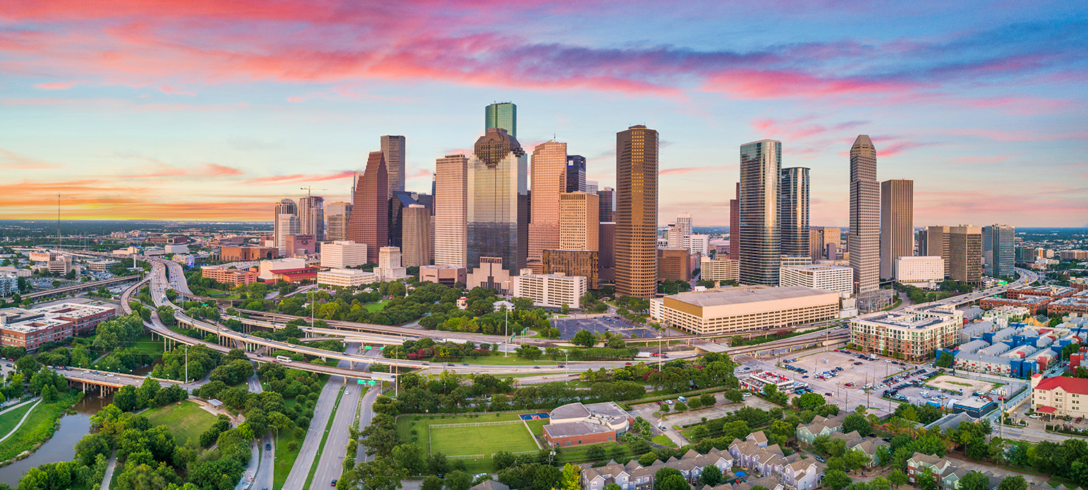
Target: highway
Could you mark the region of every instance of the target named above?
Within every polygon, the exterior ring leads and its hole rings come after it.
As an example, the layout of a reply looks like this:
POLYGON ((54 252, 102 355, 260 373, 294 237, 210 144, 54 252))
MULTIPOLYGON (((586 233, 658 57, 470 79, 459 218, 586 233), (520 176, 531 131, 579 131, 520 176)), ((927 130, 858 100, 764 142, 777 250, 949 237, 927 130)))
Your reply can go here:
POLYGON ((138 280, 139 276, 133 276, 126 276, 98 281, 85 282, 77 284, 41 291, 25 294, 27 295, 21 296, 25 299, 32 299, 57 295, 63 295, 72 292, 78 292, 90 289, 96 289, 101 286, 108 286, 134 280, 138 280))
MULTIPOLYGON (((259 448, 261 456, 256 473, 254 475, 254 479, 250 488, 265 489, 269 489, 273 488, 275 453, 275 446, 272 436, 272 429, 269 429, 265 434, 259 435, 258 440, 259 448), (270 447, 270 450, 266 450, 265 447, 270 447)), ((261 393, 263 389, 256 373, 247 380, 249 391, 255 393, 261 393)))
MULTIPOLYGON (((286 489, 300 489, 305 488, 305 483, 312 466, 315 462, 316 454, 340 389, 344 385, 340 383, 334 383, 330 378, 323 388, 315 405, 313 418, 300 447, 298 455, 283 486, 286 489)), ((315 475, 314 482, 320 484, 315 475)))
MULTIPOLYGON (((343 468, 342 463, 345 456, 347 443, 350 438, 349 428, 357 419, 357 410, 361 394, 365 391, 363 386, 352 382, 347 384, 334 417, 320 460, 315 462, 317 469, 312 483, 312 487, 323 486, 334 480, 340 478, 343 468)), ((335 376, 329 379, 328 384, 343 385, 343 378, 335 376)), ((353 345, 351 349, 358 349, 358 345, 353 345)), ((360 369, 367 369, 364 364, 360 369)), ((341 361, 341 367, 345 364, 341 361)))
POLYGON ((927 305, 951 305, 958 306, 977 301, 1003 293, 1009 289, 1034 283, 1038 280, 1038 274, 1032 271, 1025 269, 1017 268, 1015 269, 1019 276, 1017 280, 1009 284, 971 293, 951 297, 925 304, 927 305))

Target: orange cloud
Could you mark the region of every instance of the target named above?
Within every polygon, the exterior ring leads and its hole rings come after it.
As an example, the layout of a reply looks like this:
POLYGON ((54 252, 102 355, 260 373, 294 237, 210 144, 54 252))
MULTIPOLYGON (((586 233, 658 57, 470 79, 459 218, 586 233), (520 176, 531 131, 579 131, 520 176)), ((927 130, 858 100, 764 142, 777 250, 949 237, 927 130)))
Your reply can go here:
POLYGON ((333 174, 317 175, 298 174, 263 177, 250 179, 244 182, 250 184, 290 183, 302 183, 307 182, 336 180, 353 177, 356 171, 345 170, 333 174))
POLYGON ((66 82, 54 82, 33 84, 35 88, 46 90, 66 90, 70 88, 78 82, 72 81, 66 82))
POLYGON ((15 170, 32 170, 55 169, 63 168, 63 166, 50 163, 0 148, 0 168, 15 170))

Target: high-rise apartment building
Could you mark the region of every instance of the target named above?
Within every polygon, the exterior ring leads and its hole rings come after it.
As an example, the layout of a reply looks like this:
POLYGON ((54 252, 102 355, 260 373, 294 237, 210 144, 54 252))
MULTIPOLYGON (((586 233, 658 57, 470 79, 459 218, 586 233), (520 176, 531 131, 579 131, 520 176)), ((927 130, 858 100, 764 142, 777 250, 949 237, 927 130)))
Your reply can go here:
POLYGON ((319 242, 325 240, 325 231, 324 198, 320 196, 308 196, 300 198, 299 205, 299 215, 301 234, 314 235, 319 242))
POLYGON ((701 234, 692 234, 689 238, 690 252, 693 254, 698 254, 702 257, 708 256, 709 252, 709 236, 701 234))
POLYGON ((468 158, 463 155, 449 155, 436 160, 434 209, 435 217, 435 264, 462 267, 466 267, 467 207, 467 170, 468 158))
POLYGON ((789 256, 810 256, 809 235, 809 214, 810 190, 809 169, 804 167, 791 167, 781 169, 780 180, 780 203, 779 207, 781 230, 781 254, 789 256))
MULTIPOLYGON (((875 147, 868 135, 858 135, 850 151, 850 208, 848 249, 850 266, 854 271, 855 287, 860 299, 871 295, 879 290, 879 275, 880 185, 877 179, 877 160, 875 147)), ((868 311, 863 304, 859 304, 859 308, 868 311)))
POLYGON ((382 153, 386 163, 388 178, 388 196, 390 199, 395 191, 405 191, 406 162, 405 156, 406 144, 406 140, 405 136, 393 135, 383 135, 380 139, 382 153))
POLYGON ((578 155, 568 155, 567 159, 566 180, 567 178, 566 192, 586 192, 586 160, 584 156, 578 155))
POLYGON ((282 229, 280 225, 282 215, 293 215, 297 217, 298 212, 298 208, 296 204, 292 199, 285 198, 275 205, 273 218, 274 226, 274 231, 273 238, 280 255, 284 254, 286 250, 285 245, 285 238, 287 234, 296 234, 299 230, 293 230, 295 233, 289 233, 290 230, 282 229))
MULTIPOLYGON (((614 189, 610 187, 605 187, 595 192, 599 198, 600 211, 599 212, 599 218, 600 222, 613 222, 614 220, 613 212, 614 200, 614 189)), ((587 193, 592 193, 587 191, 587 193)))
POLYGON ((402 232, 402 264, 406 267, 416 267, 430 264, 431 250, 431 215, 427 207, 421 204, 411 204, 404 212, 402 232))
POLYGON ((616 168, 618 202, 615 241, 615 281, 617 294, 650 299, 656 292, 657 260, 658 163, 659 137, 658 132, 643 125, 637 125, 617 133, 616 168))
POLYGON ((740 182, 736 184, 735 198, 729 201, 730 216, 729 237, 729 259, 739 261, 740 259, 740 196, 740 182))
POLYGON ((516 104, 509 102, 489 104, 485 109, 485 133, 494 128, 500 128, 506 131, 512 138, 516 139, 517 135, 517 109, 516 104))
POLYGON ((894 179, 881 182, 880 259, 880 278, 891 279, 895 277, 895 266, 899 257, 913 256, 913 180, 894 179))
POLYGON ((979 284, 984 270, 982 258, 982 252, 983 240, 981 227, 968 225, 950 227, 949 237, 950 269, 950 278, 961 283, 974 284, 979 284))
POLYGON ((951 261, 949 236, 950 232, 950 226, 930 226, 926 229, 925 239, 926 237, 924 255, 929 256, 939 256, 943 259, 944 267, 944 277, 950 277, 951 273, 951 261))
MULTIPOLYGON (((525 250, 522 214, 528 214, 525 208, 527 193, 527 156, 514 136, 501 128, 492 128, 474 144, 474 153, 467 164, 467 268, 471 270, 480 267, 482 257, 490 257, 502 260, 502 268, 513 273, 523 268, 525 257, 521 252, 525 250)), ((491 260, 489 268, 495 264, 491 260)))
POLYGON ((983 255, 986 275, 992 277, 1015 277, 1015 227, 995 224, 983 227, 983 255))
POLYGON ((379 249, 388 245, 388 176, 383 153, 378 151, 369 153, 366 169, 356 184, 353 208, 348 231, 348 240, 367 245, 368 262, 378 262, 379 249))
POLYGON ((325 213, 327 222, 326 237, 325 239, 329 241, 341 241, 346 240, 348 225, 353 207, 352 204, 343 202, 335 202, 326 204, 325 213))
POLYGON ((528 268, 539 274, 542 270, 541 262, 543 250, 559 249, 560 194, 565 192, 568 184, 567 174, 568 162, 566 151, 566 143, 547 141, 536 146, 531 157, 531 188, 528 257, 528 268))
POLYGON ((599 221, 597 215, 599 209, 598 196, 582 192, 560 193, 559 234, 558 249, 565 250, 586 250, 595 251, 599 249, 599 221))
POLYGON ((739 218, 740 240, 740 283, 747 285, 777 285, 779 278, 779 262, 781 254, 780 197, 781 141, 761 140, 740 146, 740 189, 739 200, 740 214, 739 218))

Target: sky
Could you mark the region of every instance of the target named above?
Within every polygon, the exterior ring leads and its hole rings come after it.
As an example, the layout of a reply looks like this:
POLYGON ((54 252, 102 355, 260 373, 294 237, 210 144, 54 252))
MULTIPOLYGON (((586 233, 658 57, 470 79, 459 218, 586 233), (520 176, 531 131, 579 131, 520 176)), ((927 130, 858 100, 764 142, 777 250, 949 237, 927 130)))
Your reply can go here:
POLYGON ((394 1, 44 0, 0 4, 0 219, 54 219, 59 193, 64 219, 128 219, 270 221, 277 200, 305 196, 307 186, 330 202, 348 200, 353 172, 362 170, 384 133, 407 136, 407 190, 429 192, 436 157, 469 151, 484 129, 484 106, 508 100, 518 105, 518 139, 526 150, 554 138, 588 159, 588 179, 615 186, 615 133, 642 123, 660 132, 659 224, 670 223, 679 212, 692 213, 694 226, 727 226, 738 170, 740 144, 767 138, 783 141, 783 166, 810 167, 812 226, 848 225, 849 148, 858 134, 870 134, 878 153, 878 179, 913 179, 915 226, 1000 223, 1018 226, 1087 226, 1088 203, 1088 3, 1081 1, 706 1, 586 1, 398 0, 394 1))

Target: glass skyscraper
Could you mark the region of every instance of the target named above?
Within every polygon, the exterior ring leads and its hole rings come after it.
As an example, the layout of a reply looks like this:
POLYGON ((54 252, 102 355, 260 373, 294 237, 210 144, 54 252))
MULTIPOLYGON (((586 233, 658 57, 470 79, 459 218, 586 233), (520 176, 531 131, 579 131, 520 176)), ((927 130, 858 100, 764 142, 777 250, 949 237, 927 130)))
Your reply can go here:
POLYGON ((781 252, 783 256, 798 257, 805 257, 810 256, 809 203, 810 184, 809 169, 804 167, 782 168, 780 183, 780 198, 781 252))
POLYGON ((482 257, 501 258, 503 268, 515 275, 524 265, 524 254, 519 253, 519 249, 526 249, 527 244, 519 243, 527 233, 520 229, 524 224, 519 222, 519 198, 523 204, 527 191, 527 157, 516 138, 501 128, 492 128, 476 142, 467 170, 467 268, 472 269, 480 267, 482 257))
POLYGON ((489 104, 485 109, 485 133, 491 129, 496 128, 500 128, 505 130, 507 134, 516 139, 517 135, 517 109, 516 104, 509 102, 489 104))
POLYGON ((763 140, 741 145, 740 150, 740 193, 739 197, 740 261, 740 282, 747 285, 765 285, 774 286, 778 284, 781 252, 782 248, 779 202, 780 198, 781 142, 772 140, 763 140))
POLYGON ((872 311, 868 306, 876 301, 860 304, 879 290, 880 259, 879 254, 880 214, 880 185, 877 179, 877 162, 875 146, 867 135, 859 135, 850 150, 850 209, 848 242, 850 266, 854 271, 855 287, 859 296, 859 308, 863 311, 872 311))
POLYGON ((1014 244, 1015 228, 1008 225, 995 224, 983 227, 983 257, 985 264, 985 275, 992 277, 1015 277, 1014 267, 1015 261, 1015 253, 1014 244))

